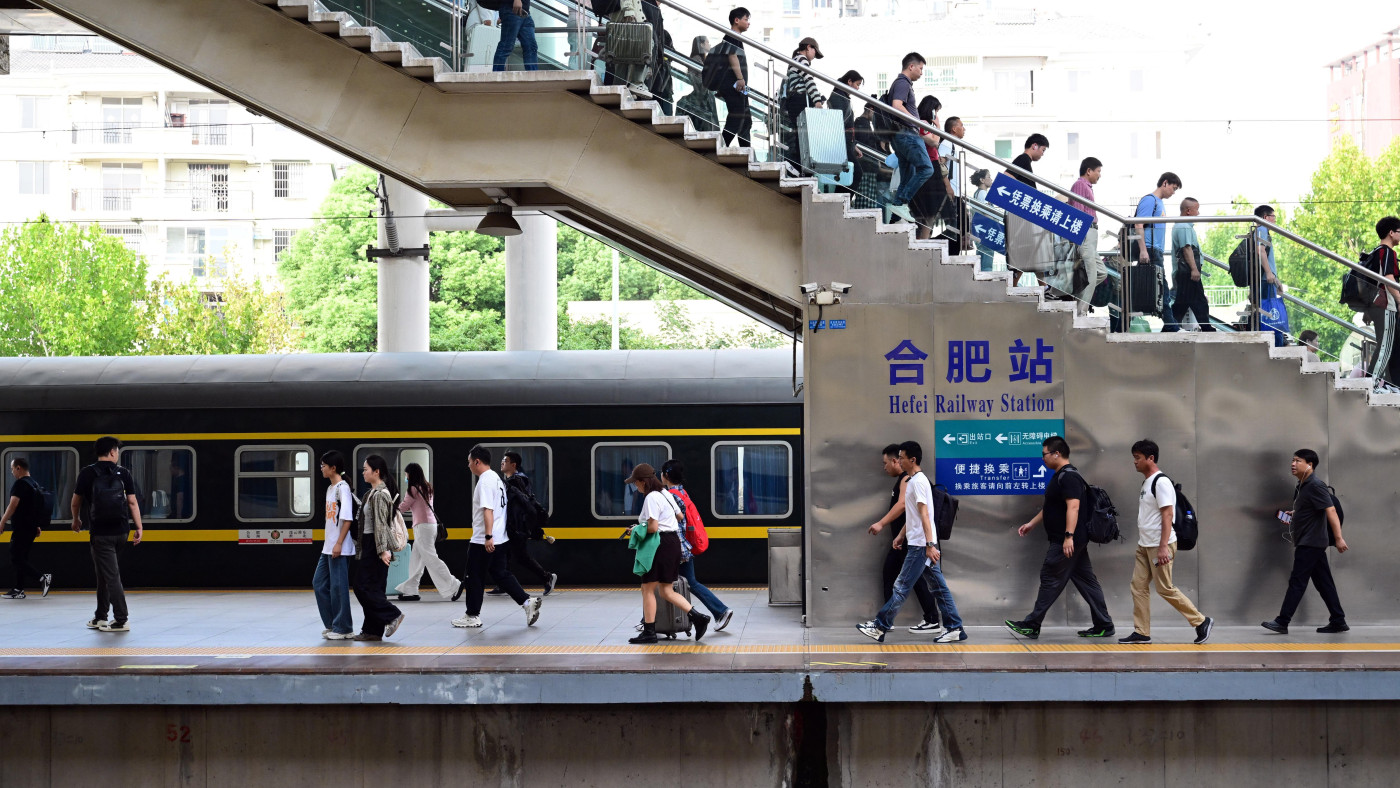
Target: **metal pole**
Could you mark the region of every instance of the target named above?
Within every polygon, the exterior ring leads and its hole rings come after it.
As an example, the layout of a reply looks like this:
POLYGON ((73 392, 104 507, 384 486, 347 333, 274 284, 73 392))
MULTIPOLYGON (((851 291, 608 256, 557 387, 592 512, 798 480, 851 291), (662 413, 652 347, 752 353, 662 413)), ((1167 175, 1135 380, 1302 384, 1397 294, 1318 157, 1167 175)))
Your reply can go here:
POLYGON ((614 248, 612 254, 612 304, 611 327, 611 349, 620 350, 620 320, 619 311, 620 289, 620 253, 614 248))

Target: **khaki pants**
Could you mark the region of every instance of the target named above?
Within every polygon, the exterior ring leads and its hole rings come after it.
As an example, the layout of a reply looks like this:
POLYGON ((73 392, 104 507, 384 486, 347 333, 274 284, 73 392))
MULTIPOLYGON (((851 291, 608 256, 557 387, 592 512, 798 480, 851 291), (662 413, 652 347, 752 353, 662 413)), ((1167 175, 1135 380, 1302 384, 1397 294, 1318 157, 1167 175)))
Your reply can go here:
POLYGON ((1087 286, 1076 295, 1076 312, 1082 314, 1087 312, 1095 290, 1107 277, 1107 271, 1102 264, 1098 254, 1098 238, 1099 232, 1097 227, 1092 226, 1083 243, 1077 246, 1073 255, 1077 266, 1085 269, 1087 276, 1087 286))
POLYGON ((1173 562, 1159 566, 1155 564, 1158 547, 1137 547, 1136 562, 1131 583, 1134 629, 1137 633, 1150 637, 1150 603, 1149 582, 1154 581, 1159 595, 1185 616, 1189 624, 1194 627, 1204 622, 1205 618, 1185 595, 1172 584, 1172 569, 1177 551, 1176 544, 1170 546, 1173 562))

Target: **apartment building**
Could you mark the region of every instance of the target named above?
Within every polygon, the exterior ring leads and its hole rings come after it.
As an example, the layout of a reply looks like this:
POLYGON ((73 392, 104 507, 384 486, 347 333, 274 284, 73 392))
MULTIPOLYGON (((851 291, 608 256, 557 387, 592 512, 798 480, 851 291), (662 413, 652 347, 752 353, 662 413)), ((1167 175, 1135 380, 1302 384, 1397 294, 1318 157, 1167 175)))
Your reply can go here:
POLYGON ((199 280, 210 292, 219 290, 219 280, 233 276, 276 284, 276 259, 296 231, 311 225, 313 215, 346 159, 108 41, 92 36, 33 36, 13 39, 10 76, 0 77, 1 130, 9 142, 0 155, 0 222, 23 222, 44 213, 56 220, 97 224, 146 258, 152 276, 199 280))
POLYGON ((1379 40, 1363 49, 1328 64, 1329 82, 1327 89, 1328 115, 1332 122, 1328 132, 1333 141, 1343 135, 1351 136, 1361 150, 1371 157, 1378 157, 1400 133, 1400 27, 1387 32, 1379 40))

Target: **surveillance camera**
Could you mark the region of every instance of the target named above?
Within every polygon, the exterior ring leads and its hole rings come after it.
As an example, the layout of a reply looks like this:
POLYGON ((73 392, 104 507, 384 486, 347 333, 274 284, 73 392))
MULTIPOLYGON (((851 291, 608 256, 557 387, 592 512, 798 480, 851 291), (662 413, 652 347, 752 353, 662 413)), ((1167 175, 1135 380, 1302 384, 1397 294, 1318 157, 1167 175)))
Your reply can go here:
POLYGON ((801 293, 809 295, 816 292, 819 288, 819 284, 815 282, 802 284, 800 287, 801 293))
POLYGON ((849 293, 852 287, 851 284, 833 281, 830 286, 830 290, 843 294, 849 293))

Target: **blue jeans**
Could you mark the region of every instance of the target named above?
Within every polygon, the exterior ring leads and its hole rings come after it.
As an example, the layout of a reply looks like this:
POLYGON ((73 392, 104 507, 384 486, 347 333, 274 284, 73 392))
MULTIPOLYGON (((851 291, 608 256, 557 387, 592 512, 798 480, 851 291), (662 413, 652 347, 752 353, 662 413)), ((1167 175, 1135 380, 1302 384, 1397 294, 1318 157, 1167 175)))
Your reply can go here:
POLYGON ((686 579, 692 593, 711 613, 716 618, 722 617, 728 609, 716 595, 696 580, 693 557, 689 560, 683 561, 680 566, 680 575, 686 579))
POLYGON ((518 15, 512 11, 510 4, 503 4, 498 18, 501 31, 501 38, 493 59, 493 71, 504 71, 508 57, 512 52, 518 38, 521 45, 525 71, 538 71, 538 51, 536 42, 534 21, 528 12, 523 16, 518 15))
POLYGON ((321 618, 325 627, 341 634, 348 634, 354 632, 349 599, 349 577, 348 573, 350 557, 344 556, 338 558, 325 554, 321 554, 313 577, 313 590, 321 618))
POLYGON ((895 197, 896 205, 908 205, 921 186, 934 175, 934 168, 929 157, 927 147, 920 136, 912 130, 902 130, 894 136, 892 143, 899 165, 901 182, 895 197))
POLYGON ((892 595, 876 616, 875 622, 884 631, 892 630, 894 619, 916 583, 922 578, 928 581, 938 601, 938 606, 943 618, 944 626, 950 630, 962 628, 962 623, 951 594, 938 564, 924 566, 927 559, 925 550, 921 547, 907 547, 903 565, 895 581, 892 595))

